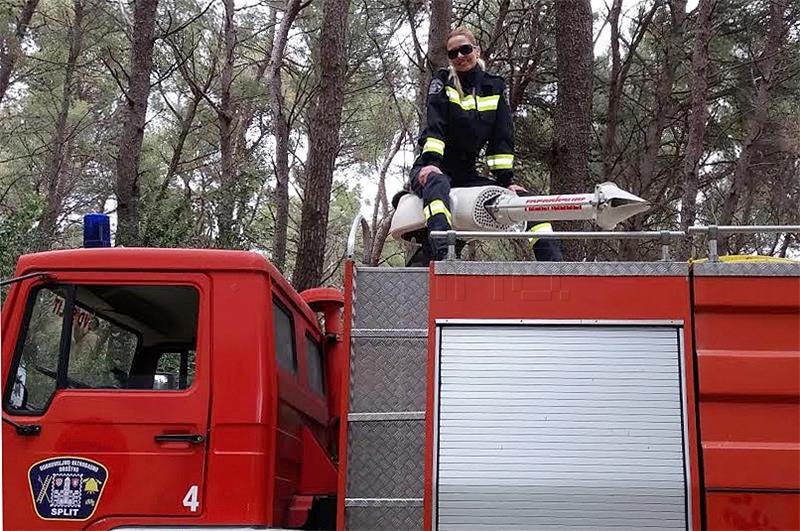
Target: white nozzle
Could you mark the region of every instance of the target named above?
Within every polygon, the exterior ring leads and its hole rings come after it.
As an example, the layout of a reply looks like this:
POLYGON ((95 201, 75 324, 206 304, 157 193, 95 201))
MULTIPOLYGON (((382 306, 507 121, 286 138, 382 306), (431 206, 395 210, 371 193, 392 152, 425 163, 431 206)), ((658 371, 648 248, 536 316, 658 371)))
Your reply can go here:
MULTIPOLYGON (((613 229, 616 225, 634 215, 649 210, 650 202, 621 189, 610 181, 596 185, 594 193, 580 194, 520 197, 507 189, 494 186, 452 189, 450 194, 451 210, 454 228, 458 230, 483 230, 502 231, 525 222, 592 220, 603 230, 613 229)), ((411 193, 401 198, 392 221, 390 232, 395 239, 408 239, 410 233, 425 228, 421 199, 411 193)))

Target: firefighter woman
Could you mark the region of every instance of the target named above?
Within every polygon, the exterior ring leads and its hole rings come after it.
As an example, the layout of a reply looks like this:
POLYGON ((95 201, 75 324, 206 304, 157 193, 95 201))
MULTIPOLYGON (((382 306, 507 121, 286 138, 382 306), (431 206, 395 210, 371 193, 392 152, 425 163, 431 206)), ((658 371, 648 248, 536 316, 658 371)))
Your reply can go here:
MULTIPOLYGON (((506 84, 502 78, 486 71, 477 42, 471 31, 465 28, 457 28, 450 33, 447 40, 448 69, 441 69, 434 75, 428 90, 427 105, 427 123, 419 142, 421 153, 415 162, 410 173, 411 188, 423 201, 428 230, 449 230, 451 226, 449 195, 451 187, 462 187, 496 185, 509 188, 521 195, 526 194, 525 188, 514 184, 514 134, 511 112, 504 93, 506 84), (476 169, 476 161, 485 145, 485 163, 495 180, 481 176, 476 169)), ((561 260, 560 250, 552 240, 537 240, 533 247, 537 260, 544 261, 561 260)), ((429 259, 440 260, 446 257, 447 247, 443 240, 429 241, 429 259)), ((550 228, 548 223, 528 229, 550 228)))

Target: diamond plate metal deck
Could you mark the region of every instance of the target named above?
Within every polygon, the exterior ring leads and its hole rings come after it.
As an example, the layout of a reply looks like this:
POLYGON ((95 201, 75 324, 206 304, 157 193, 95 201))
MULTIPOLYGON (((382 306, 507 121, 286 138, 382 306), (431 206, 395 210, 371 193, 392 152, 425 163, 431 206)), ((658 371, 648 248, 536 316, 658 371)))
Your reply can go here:
POLYGON ((354 338, 352 344, 350 386, 350 412, 377 412, 416 411, 425 410, 427 342, 424 338, 386 337, 384 338, 354 338))
POLYGON ((428 328, 427 318, 428 268, 358 268, 356 278, 354 305, 354 319, 353 328, 358 329, 417 328, 428 328))
POLYGON ((347 476, 345 498, 345 524, 347 529, 382 530, 418 530, 422 528, 422 498, 424 486, 424 463, 428 314, 428 284, 429 272, 427 268, 356 268, 354 277, 353 314, 351 333, 347 476))
POLYGON ((782 277, 800 277, 800 262, 794 263, 762 262, 707 262, 693 265, 693 273, 697 276, 759 276, 782 277))
POLYGON ((362 531, 406 531, 422 529, 423 524, 422 507, 348 507, 347 512, 346 525, 348 529, 362 531))
POLYGON ((361 422, 349 424, 347 498, 421 498, 423 494, 423 479, 425 436, 425 421, 381 421, 379 422, 361 422))

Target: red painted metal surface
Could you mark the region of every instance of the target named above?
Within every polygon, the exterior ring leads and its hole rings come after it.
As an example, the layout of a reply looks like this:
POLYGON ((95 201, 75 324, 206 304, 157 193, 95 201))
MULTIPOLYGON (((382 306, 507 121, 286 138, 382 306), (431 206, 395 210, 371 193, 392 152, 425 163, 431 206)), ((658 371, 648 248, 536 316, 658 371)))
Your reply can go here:
MULTIPOLYGON (((329 441, 329 415, 326 400, 309 389, 305 355, 305 333, 322 342, 323 337, 314 313, 271 264, 254 253, 223 251, 152 249, 100 249, 52 252, 21 257, 17 272, 51 271, 57 280, 92 283, 191 284, 201 290, 196 383, 189 391, 165 394, 154 391, 60 390, 47 412, 36 419, 10 416, 14 421, 42 423, 42 436, 22 438, 7 424, 3 424, 6 529, 73 529, 76 522, 45 522, 35 517, 27 484, 26 470, 37 459, 59 455, 80 455, 100 461, 108 467, 110 479, 92 520, 81 524, 97 530, 125 524, 287 526, 289 507, 301 484, 302 430, 311 430, 324 447, 329 441), (272 309, 273 292, 294 315, 299 370, 294 375, 275 366, 272 309), (203 432, 209 431, 207 445, 156 444, 152 436, 165 430, 203 432), (181 502, 192 484, 198 485, 198 511, 192 512, 181 502)), ((2 380, 5 385, 28 291, 42 279, 30 279, 12 288, 3 310, 2 380)))
POLYGON ((699 409, 708 522, 709 529, 800 529, 800 370, 800 277, 694 277, 695 334, 698 362, 699 409))
MULTIPOLYGON (((690 473, 691 519, 694 529, 701 529, 699 474, 695 423, 694 368, 692 357, 691 319, 688 277, 629 277, 541 276, 473 276, 435 275, 431 268, 430 283, 429 328, 434 331, 437 319, 524 319, 617 320, 634 322, 638 320, 678 320, 684 323, 684 339, 683 380, 686 384, 688 455, 690 473)), ((435 348, 434 341, 429 341, 424 507, 424 529, 432 530, 433 458, 435 348)))
POLYGON ((736 530, 759 531, 795 531, 800 529, 800 506, 796 495, 783 493, 725 493, 720 492, 707 494, 706 501, 708 519, 706 528, 710 531, 732 531, 736 530))
MULTIPOLYGON (((342 368, 345 358, 350 355, 343 347, 343 332, 342 309, 345 301, 342 292, 333 288, 316 288, 303 291, 301 296, 311 309, 323 314, 325 330, 325 382, 328 404, 328 412, 331 419, 337 421, 340 409, 342 368)), ((338 439, 338 433, 334 432, 332 436, 334 440, 338 439)))
MULTIPOLYGON (((301 480, 301 467, 303 451, 302 433, 304 428, 308 426, 328 443, 328 435, 325 430, 329 424, 328 408, 324 398, 311 390, 308 384, 306 349, 306 335, 313 337, 319 344, 323 344, 321 332, 315 316, 311 313, 303 315, 293 311, 294 315, 294 329, 297 358, 297 371, 293 373, 281 367, 277 367, 278 406, 275 461, 275 504, 273 508, 273 521, 287 526, 291 515, 290 510, 294 497, 298 494, 301 480)), ((274 282, 273 295, 279 297, 286 308, 294 309, 292 296, 300 298, 289 286, 274 282)), ((269 324, 273 323, 271 313, 272 305, 270 304, 269 324)), ((270 351, 274 353, 274 344, 270 351)))
MULTIPOLYGON (((35 423, 41 426, 41 435, 34 437, 21 437, 7 423, 3 423, 3 466, 5 529, 54 529, 75 528, 75 521, 42 521, 34 511, 31 491, 28 485, 28 470, 35 462, 60 456, 80 457, 98 462, 108 469, 108 476, 98 504, 90 519, 94 520, 120 514, 141 514, 166 517, 182 516, 199 517, 206 504, 203 494, 206 463, 206 446, 186 443, 156 443, 154 436, 166 433, 207 433, 210 393, 210 348, 209 323, 211 312, 209 304, 210 283, 205 275, 165 273, 135 274, 121 273, 104 273, 102 282, 109 284, 188 284, 199 290, 201 302, 198 333, 196 374, 192 387, 186 391, 169 393, 138 390, 87 390, 71 389, 57 391, 47 410, 39 416, 14 416, 4 412, 4 416, 20 423, 35 423), (195 513, 181 504, 191 485, 198 486, 200 507, 195 513)), ((19 331, 18 325, 3 329, 3 374, 7 375, 19 331)), ((98 277, 86 272, 61 272, 57 279, 64 282, 96 282, 98 277)), ((24 300, 37 281, 33 280, 21 286, 20 301, 24 300)))
POLYGON ((350 371, 351 333, 353 312, 354 264, 350 259, 345 264, 345 277, 344 294, 345 300, 343 320, 344 324, 343 351, 348 354, 343 357, 341 383, 341 392, 339 408, 339 417, 340 421, 339 432, 339 449, 337 491, 336 530, 343 531, 345 528, 345 501, 347 464, 348 402, 349 379, 350 371))
POLYGON ((314 500, 314 496, 293 496, 288 512, 288 516, 286 520, 286 525, 291 528, 299 528, 305 525, 314 500))
POLYGON ((298 491, 299 495, 328 495, 336 492, 337 484, 337 469, 326 451, 314 435, 307 427, 303 427, 302 434, 302 446, 303 450, 301 462, 301 473, 298 491))

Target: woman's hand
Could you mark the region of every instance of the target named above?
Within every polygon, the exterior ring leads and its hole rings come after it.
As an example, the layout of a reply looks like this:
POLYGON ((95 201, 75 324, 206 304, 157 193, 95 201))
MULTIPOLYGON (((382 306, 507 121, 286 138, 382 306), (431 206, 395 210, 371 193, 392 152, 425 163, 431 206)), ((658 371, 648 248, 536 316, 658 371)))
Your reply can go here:
POLYGON ((442 171, 439 168, 433 165, 429 165, 422 167, 420 171, 417 176, 417 179, 420 185, 424 187, 426 184, 429 175, 434 172, 439 173, 442 171))
POLYGON ((512 184, 508 186, 508 188, 516 193, 523 192, 527 192, 527 191, 524 187, 514 184, 512 184))

